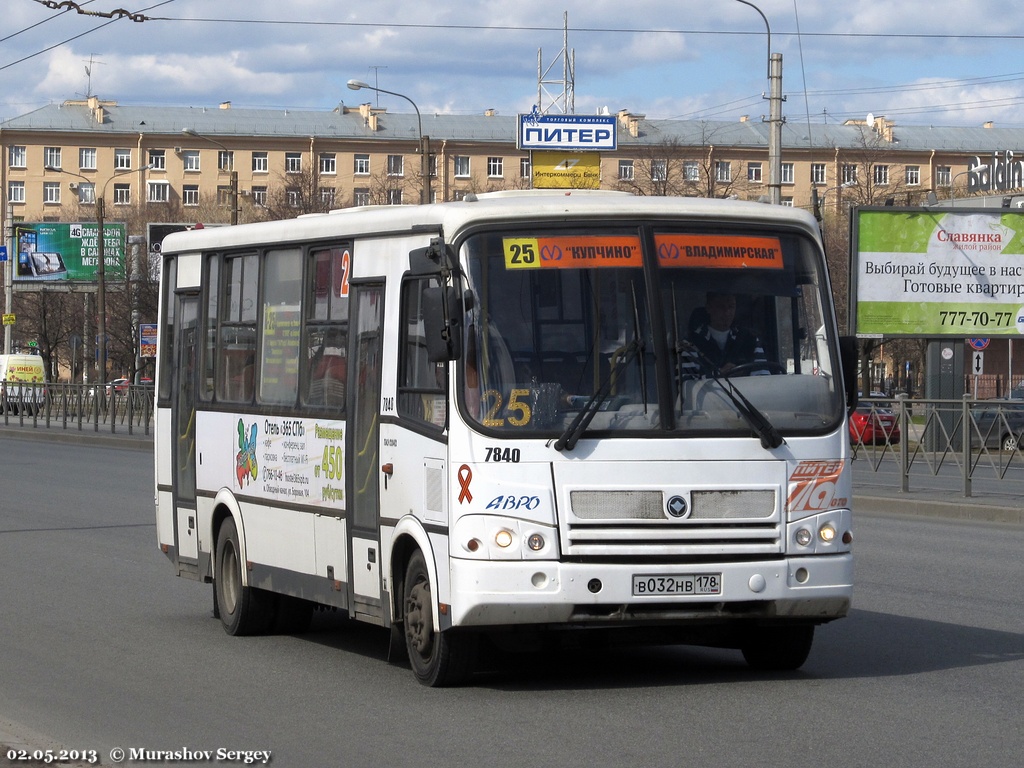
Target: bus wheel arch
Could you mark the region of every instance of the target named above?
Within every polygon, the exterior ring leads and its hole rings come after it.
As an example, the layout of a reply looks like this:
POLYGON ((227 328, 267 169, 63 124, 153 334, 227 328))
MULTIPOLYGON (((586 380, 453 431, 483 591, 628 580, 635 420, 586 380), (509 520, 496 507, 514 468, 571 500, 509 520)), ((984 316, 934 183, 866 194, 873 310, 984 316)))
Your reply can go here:
POLYGON ((233 515, 225 514, 216 528, 215 552, 213 564, 214 580, 215 611, 218 615, 226 632, 232 635, 252 635, 266 633, 273 624, 275 616, 273 595, 247 585, 243 540, 233 515))

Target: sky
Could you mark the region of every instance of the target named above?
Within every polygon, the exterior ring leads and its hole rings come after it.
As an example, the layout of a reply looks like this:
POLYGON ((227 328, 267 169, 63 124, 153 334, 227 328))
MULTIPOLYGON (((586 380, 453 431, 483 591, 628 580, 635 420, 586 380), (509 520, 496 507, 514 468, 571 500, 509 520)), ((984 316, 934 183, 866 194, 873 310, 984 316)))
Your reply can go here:
POLYGON ((768 115, 768 28, 772 53, 783 54, 784 118, 789 122, 838 123, 872 114, 906 125, 978 126, 991 120, 1001 127, 1024 126, 1024 4, 1016 0, 755 0, 561 0, 257 0, 4 0, 0 38, 0 119, 13 118, 47 105, 94 95, 124 105, 212 107, 229 100, 237 108, 324 110, 370 102, 398 113, 413 111, 406 98, 345 87, 351 78, 406 96, 425 114, 519 114, 538 104, 544 111, 588 114, 625 109, 652 119, 729 120, 768 115), (573 104, 564 99, 564 50, 574 59, 573 104))

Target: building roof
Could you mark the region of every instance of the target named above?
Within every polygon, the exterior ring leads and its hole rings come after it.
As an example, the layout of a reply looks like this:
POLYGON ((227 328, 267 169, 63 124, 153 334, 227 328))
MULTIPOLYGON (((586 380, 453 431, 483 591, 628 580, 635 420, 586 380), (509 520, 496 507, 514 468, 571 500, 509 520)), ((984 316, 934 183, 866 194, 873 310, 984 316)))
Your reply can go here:
MULTIPOLYGON (((250 137, 416 140, 420 129, 416 114, 374 109, 378 130, 372 130, 370 118, 356 107, 342 105, 330 111, 231 108, 227 106, 203 107, 122 106, 92 98, 92 105, 82 100, 47 106, 0 123, 1 131, 176 135, 188 128, 208 138, 250 137), (102 123, 97 118, 96 106, 102 107, 102 123)), ((782 149, 861 148, 869 141, 872 151, 936 151, 972 154, 989 154, 1024 147, 1024 128, 924 126, 916 125, 901 126, 877 117, 874 128, 861 121, 845 124, 785 122, 782 133, 782 149), (886 140, 875 141, 874 130, 882 131, 886 140)), ((761 118, 733 121, 647 119, 624 111, 620 113, 618 141, 620 147, 677 143, 682 146, 768 147, 769 124, 761 118), (630 120, 635 124, 635 135, 623 125, 630 120)), ((421 116, 422 132, 436 140, 488 143, 515 142, 518 116, 427 114, 421 116)))

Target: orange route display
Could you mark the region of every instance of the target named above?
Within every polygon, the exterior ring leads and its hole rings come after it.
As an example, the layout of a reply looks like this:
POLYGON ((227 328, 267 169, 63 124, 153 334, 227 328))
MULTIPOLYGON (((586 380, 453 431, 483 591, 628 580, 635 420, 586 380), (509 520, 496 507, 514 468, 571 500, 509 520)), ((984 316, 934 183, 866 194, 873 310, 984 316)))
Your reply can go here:
POLYGON ((611 235, 579 236, 569 236, 548 237, 517 237, 503 238, 503 250, 506 269, 577 269, 607 267, 643 267, 643 256, 640 238, 634 235, 616 236, 611 235))
POLYGON ((735 269, 753 268, 766 269, 783 269, 782 247, 778 238, 769 237, 674 234, 657 234, 655 240, 659 264, 663 267, 689 267, 735 269))

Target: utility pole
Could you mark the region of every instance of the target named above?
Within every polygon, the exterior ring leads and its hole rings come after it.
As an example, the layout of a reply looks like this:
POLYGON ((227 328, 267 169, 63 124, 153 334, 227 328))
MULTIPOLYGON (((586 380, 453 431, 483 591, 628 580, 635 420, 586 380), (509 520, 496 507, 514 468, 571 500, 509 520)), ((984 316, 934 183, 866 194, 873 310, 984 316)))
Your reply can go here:
MULTIPOLYGON (((8 203, 5 209, 4 230, 4 241, 7 246, 8 255, 4 267, 4 288, 5 306, 4 313, 8 315, 12 313, 13 299, 13 290, 12 286, 14 261, 17 257, 16 245, 14 241, 13 207, 8 203)), ((4 354, 10 354, 12 350, 12 325, 4 324, 4 354)))

